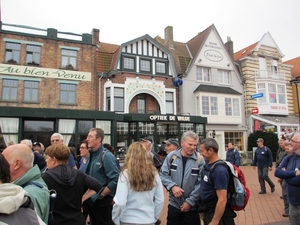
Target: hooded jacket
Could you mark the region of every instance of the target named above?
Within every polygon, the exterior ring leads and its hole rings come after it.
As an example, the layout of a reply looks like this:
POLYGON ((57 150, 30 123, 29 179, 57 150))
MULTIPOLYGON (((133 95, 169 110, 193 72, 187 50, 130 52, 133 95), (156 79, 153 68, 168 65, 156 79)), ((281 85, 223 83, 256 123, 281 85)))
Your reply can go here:
POLYGON ((26 207, 20 207, 28 200, 27 193, 24 189, 17 185, 10 183, 0 184, 0 222, 3 222, 7 224, 22 225, 40 225, 38 217, 36 212, 34 208, 26 207))
POLYGON ((44 180, 48 186, 49 190, 56 190, 57 196, 54 205, 53 213, 54 221, 51 225, 56 225, 60 224, 67 225, 85 225, 85 219, 82 213, 81 214, 82 197, 87 190, 91 189, 97 192, 101 189, 102 185, 98 181, 92 177, 85 174, 82 171, 76 170, 66 164, 62 164, 64 165, 59 165, 45 172, 42 176, 44 180))

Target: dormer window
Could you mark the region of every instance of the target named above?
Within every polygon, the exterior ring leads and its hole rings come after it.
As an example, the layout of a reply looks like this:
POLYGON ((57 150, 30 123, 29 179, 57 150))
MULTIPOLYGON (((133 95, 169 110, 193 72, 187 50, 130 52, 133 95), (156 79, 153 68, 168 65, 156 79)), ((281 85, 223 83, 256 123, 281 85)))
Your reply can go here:
POLYGON ((123 69, 126 70, 135 70, 135 58, 131 57, 123 57, 123 69))

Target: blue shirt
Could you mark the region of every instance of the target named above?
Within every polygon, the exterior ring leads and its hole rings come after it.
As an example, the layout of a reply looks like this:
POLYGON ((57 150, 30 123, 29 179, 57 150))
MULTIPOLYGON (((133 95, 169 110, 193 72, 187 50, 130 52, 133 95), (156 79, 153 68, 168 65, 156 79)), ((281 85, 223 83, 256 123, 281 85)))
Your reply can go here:
POLYGON ((264 146, 261 148, 257 148, 254 155, 254 158, 252 166, 258 166, 256 167, 260 168, 272 167, 272 164, 273 160, 271 151, 268 147, 264 146))
POLYGON ((233 148, 234 149, 228 149, 228 151, 226 153, 226 161, 230 162, 231 164, 235 164, 234 165, 239 167, 240 165, 240 155, 238 151, 239 150, 237 150, 233 148))

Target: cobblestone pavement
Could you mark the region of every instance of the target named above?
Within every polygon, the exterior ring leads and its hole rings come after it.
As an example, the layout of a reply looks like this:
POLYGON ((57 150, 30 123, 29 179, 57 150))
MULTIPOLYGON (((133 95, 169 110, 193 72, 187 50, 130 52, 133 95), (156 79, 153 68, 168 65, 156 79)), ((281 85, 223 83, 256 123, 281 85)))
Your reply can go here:
MULTIPOLYGON (((284 200, 280 199, 281 193, 281 189, 280 185, 277 181, 277 179, 274 175, 274 166, 272 171, 269 172, 269 176, 276 186, 274 194, 273 192, 272 194, 269 187, 266 182, 267 194, 261 195, 257 193, 261 190, 258 181, 257 170, 253 170, 252 166, 241 166, 241 168, 244 173, 246 177, 247 186, 250 190, 250 198, 247 206, 244 211, 237 212, 237 216, 235 220, 237 225, 289 225, 289 219, 281 216, 284 212, 283 207, 283 201, 284 200)), ((162 221, 161 225, 166 225, 167 210, 168 200, 168 194, 165 190, 165 203, 163 211, 160 216, 160 218, 162 221)))

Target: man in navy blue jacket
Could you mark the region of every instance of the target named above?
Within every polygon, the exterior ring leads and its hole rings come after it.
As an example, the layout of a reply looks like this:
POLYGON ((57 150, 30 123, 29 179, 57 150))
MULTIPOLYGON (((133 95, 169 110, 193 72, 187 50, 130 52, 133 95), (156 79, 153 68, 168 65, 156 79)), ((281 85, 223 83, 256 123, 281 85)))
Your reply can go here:
POLYGON ((239 151, 235 149, 233 144, 230 141, 228 144, 228 149, 226 153, 226 161, 231 162, 229 163, 233 164, 238 167, 240 166, 240 156, 239 151))
POLYGON ((275 191, 275 186, 273 182, 271 180, 268 175, 268 171, 272 171, 272 164, 273 160, 271 151, 268 147, 264 146, 264 141, 262 138, 258 138, 257 141, 258 148, 256 150, 254 156, 253 164, 252 165, 254 170, 255 170, 257 166, 258 173, 258 177, 261 188, 261 190, 258 194, 266 194, 265 180, 269 185, 272 193, 275 191))
POLYGON ((293 136, 291 140, 292 146, 294 153, 292 156, 287 156, 285 157, 277 168, 275 172, 275 176, 285 180, 287 183, 288 190, 289 210, 290 221, 292 225, 300 225, 300 194, 299 196, 300 188, 300 134, 297 134, 293 136))

